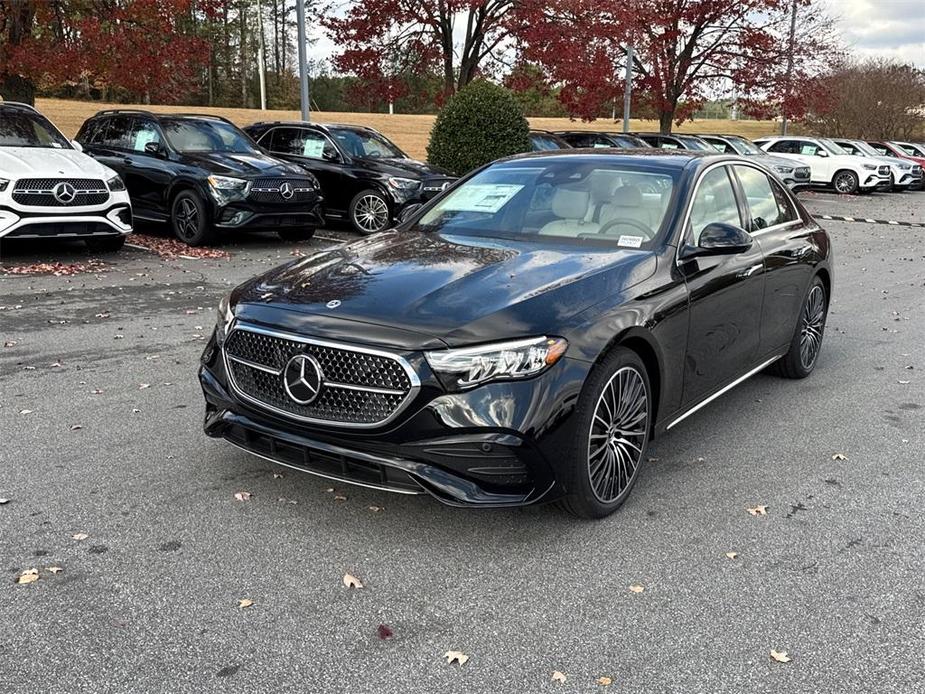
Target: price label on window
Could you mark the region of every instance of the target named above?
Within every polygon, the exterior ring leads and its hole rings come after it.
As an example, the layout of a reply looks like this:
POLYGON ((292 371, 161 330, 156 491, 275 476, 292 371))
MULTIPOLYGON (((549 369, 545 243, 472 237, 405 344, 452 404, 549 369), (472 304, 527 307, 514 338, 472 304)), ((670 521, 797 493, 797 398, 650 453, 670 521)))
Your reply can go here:
POLYGON ((522 189, 524 185, 514 184, 477 184, 460 187, 444 205, 444 210, 454 211, 496 213, 522 189))

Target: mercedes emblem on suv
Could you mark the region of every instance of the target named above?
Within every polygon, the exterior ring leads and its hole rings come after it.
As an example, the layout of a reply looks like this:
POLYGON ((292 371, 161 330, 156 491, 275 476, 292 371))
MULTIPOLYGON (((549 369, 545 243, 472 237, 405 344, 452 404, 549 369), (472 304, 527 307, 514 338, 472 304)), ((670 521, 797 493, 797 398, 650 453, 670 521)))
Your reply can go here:
POLYGON ((76 194, 76 189, 72 184, 66 181, 62 181, 56 185, 52 190, 53 195, 57 201, 63 204, 69 204, 74 201, 76 194))
POLYGON ((290 359, 283 372, 283 382, 286 392, 293 401, 301 405, 308 405, 318 397, 323 380, 323 374, 320 366, 316 359, 310 355, 304 354, 297 354, 290 359))

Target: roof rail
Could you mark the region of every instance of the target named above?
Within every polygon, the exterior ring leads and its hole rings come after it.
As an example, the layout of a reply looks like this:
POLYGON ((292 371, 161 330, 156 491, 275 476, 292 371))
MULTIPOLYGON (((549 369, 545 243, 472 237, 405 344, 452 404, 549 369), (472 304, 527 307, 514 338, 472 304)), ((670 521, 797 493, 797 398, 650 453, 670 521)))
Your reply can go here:
POLYGON ((99 111, 96 115, 109 115, 126 113, 127 114, 140 114, 152 116, 158 115, 149 111, 141 109, 120 109, 108 109, 99 111))
POLYGON ((33 106, 22 102, 8 101, 3 100, 0 96, 0 106, 8 106, 21 108, 29 110, 34 112, 39 113, 37 109, 33 106))

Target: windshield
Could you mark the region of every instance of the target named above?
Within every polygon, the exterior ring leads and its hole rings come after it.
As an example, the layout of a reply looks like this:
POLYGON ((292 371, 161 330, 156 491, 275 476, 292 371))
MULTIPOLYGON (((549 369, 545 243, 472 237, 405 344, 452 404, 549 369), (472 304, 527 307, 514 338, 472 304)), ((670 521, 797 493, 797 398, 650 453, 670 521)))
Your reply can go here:
POLYGON ((533 151, 546 151, 562 149, 563 147, 555 137, 544 134, 538 133, 531 133, 530 138, 533 151))
POLYGON ((925 147, 916 145, 909 143, 893 142, 895 143, 891 143, 900 149, 908 155, 919 157, 925 156, 925 147))
POLYGON ((603 244, 633 248, 647 247, 659 235, 676 181, 676 172, 649 165, 637 165, 597 157, 579 160, 551 157, 495 165, 474 176, 436 203, 418 222, 419 230, 448 234, 524 240, 551 240, 589 245, 603 244))
POLYGON ((873 157, 878 157, 882 156, 867 143, 862 141, 851 141, 851 145, 863 155, 873 157))
POLYGON ((841 155, 847 155, 849 153, 838 145, 833 141, 825 138, 817 138, 817 142, 821 144, 823 148, 827 150, 830 154, 841 155))
POLYGON ((609 134, 608 138, 615 142, 617 146, 624 148, 650 148, 650 145, 641 139, 631 135, 625 134, 609 134))
POLYGON ((0 114, 0 146, 17 147, 72 149, 71 145, 51 123, 41 116, 31 112, 8 109, 1 109, 0 114))
POLYGON ((679 140, 690 150, 709 151, 714 151, 713 147, 699 138, 688 136, 675 136, 679 140))
POLYGON ((767 153, 762 150, 752 142, 744 138, 738 137, 728 137, 727 139, 733 147, 739 154, 748 155, 766 155, 767 153))
POLYGON ((343 128, 331 128, 330 131, 341 146, 351 156, 363 158, 408 158, 396 145, 380 134, 372 131, 343 128))
POLYGON ((258 153, 248 136, 236 127, 221 120, 183 118, 181 119, 162 119, 161 123, 167 139, 176 150, 182 153, 213 152, 251 154, 258 153))

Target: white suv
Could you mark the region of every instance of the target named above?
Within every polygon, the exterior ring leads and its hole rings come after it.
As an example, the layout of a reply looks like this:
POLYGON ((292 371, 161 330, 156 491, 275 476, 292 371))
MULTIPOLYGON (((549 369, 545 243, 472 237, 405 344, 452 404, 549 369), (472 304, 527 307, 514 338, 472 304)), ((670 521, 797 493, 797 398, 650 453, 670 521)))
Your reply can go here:
POLYGON ((866 158, 848 154, 833 142, 824 138, 797 136, 775 136, 759 138, 755 141, 762 149, 777 156, 796 159, 811 157, 811 184, 816 185, 833 187, 837 193, 844 194, 859 192, 869 192, 881 187, 888 188, 890 184, 890 168, 888 164, 866 158))
POLYGON ((0 101, 0 240, 10 238, 83 238, 92 251, 113 252, 121 248, 132 229, 131 204, 123 182, 114 171, 84 154, 79 144, 68 141, 54 125, 29 105, 0 101))
POLYGON ((870 158, 890 166, 892 190, 901 191, 920 187, 923 179, 923 170, 921 166, 913 161, 902 159, 897 157, 882 155, 866 142, 860 140, 834 139, 835 143, 849 154, 870 158))

